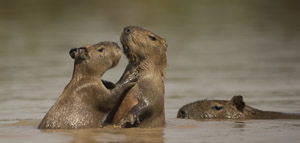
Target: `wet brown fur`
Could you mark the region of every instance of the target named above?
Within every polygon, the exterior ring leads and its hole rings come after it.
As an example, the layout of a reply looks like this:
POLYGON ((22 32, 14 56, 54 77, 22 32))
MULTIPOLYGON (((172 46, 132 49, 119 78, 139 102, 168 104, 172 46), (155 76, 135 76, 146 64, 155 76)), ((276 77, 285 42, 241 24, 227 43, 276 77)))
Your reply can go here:
POLYGON ((300 119, 300 115, 298 114, 292 114, 284 113, 269 111, 264 111, 257 109, 256 109, 245 104, 243 100, 242 96, 235 96, 230 100, 204 100, 198 101, 185 105, 179 109, 178 113, 177 114, 177 118, 194 119, 239 119, 243 120, 248 119, 300 119))
POLYGON ((165 125, 164 98, 164 83, 165 69, 167 65, 166 51, 167 47, 166 41, 162 38, 150 31, 134 26, 128 26, 123 29, 121 36, 121 42, 123 46, 123 51, 129 60, 129 62, 121 78, 121 79, 126 78, 130 73, 138 71, 138 75, 139 77, 136 85, 126 93, 126 95, 120 106, 116 107, 115 112, 117 113, 112 113, 113 115, 112 123, 120 125, 123 127, 161 127, 165 125))
POLYGON ((113 42, 102 42, 97 44, 79 48, 75 48, 70 51, 70 56, 75 60, 73 73, 71 81, 68 84, 61 95, 45 116, 38 127, 40 129, 61 129, 84 128, 95 128, 100 127, 103 121, 119 100, 121 93, 126 89, 133 86, 133 83, 128 81, 124 82, 124 80, 111 89, 109 89, 105 86, 103 81, 101 80, 101 76, 109 69, 118 64, 121 55, 121 51, 117 44, 113 42))

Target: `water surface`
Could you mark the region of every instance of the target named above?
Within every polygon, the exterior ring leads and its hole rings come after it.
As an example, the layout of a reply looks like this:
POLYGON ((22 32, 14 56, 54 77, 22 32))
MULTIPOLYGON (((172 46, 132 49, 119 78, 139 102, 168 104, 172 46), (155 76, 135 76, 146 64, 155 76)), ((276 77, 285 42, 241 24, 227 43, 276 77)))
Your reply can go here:
MULTIPOLYGON (((129 1, 104 1, 92 0, 88 2, 83 1, 17 0, 6 1, 1 0, 0 11, 0 142, 52 142, 154 142, 227 142, 299 142, 300 122, 296 120, 260 120, 238 121, 200 121, 175 119, 178 110, 182 105, 196 100, 209 99, 224 99, 229 100, 234 95, 243 95, 245 102, 249 105, 260 109, 285 112, 300 112, 300 47, 300 3, 296 1, 275 0, 219 1, 144 1, 133 0, 129 1), (98 129, 66 130, 49 130, 45 131, 36 129, 37 125, 55 101, 71 78, 73 61, 68 54, 69 49, 108 40, 119 42, 119 36, 122 28, 128 25, 138 25, 157 33, 166 39, 169 46, 167 51, 168 61, 167 75, 165 81, 165 107, 167 124, 165 128, 149 129, 116 129, 112 128, 98 129)), ((127 59, 123 55, 119 65, 105 74, 104 78, 114 82, 120 77, 127 63, 127 59)))

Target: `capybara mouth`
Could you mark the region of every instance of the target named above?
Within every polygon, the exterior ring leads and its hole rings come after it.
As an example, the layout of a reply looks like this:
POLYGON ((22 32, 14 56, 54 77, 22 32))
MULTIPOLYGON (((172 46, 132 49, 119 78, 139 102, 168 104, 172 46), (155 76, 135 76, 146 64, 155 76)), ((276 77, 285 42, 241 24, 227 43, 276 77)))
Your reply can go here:
POLYGON ((128 53, 129 51, 129 46, 125 45, 123 45, 123 49, 124 53, 128 53))
POLYGON ((127 37, 128 39, 127 35, 122 34, 121 42, 123 49, 123 53, 127 55, 128 54, 130 53, 129 50, 130 52, 130 48, 127 43, 128 43, 128 41, 127 37))

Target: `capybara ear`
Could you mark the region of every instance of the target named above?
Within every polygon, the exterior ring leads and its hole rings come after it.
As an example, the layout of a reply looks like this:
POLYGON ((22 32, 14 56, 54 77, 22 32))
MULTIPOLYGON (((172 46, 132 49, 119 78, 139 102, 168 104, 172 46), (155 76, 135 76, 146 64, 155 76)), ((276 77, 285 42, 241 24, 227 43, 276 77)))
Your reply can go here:
POLYGON ((77 51, 77 48, 72 48, 73 49, 70 49, 69 54, 73 60, 74 58, 75 60, 75 55, 77 51))
POLYGON ((235 106, 239 111, 243 112, 243 110, 245 106, 245 102, 243 101, 243 97, 240 95, 236 96, 233 96, 231 100, 231 101, 234 107, 235 106))

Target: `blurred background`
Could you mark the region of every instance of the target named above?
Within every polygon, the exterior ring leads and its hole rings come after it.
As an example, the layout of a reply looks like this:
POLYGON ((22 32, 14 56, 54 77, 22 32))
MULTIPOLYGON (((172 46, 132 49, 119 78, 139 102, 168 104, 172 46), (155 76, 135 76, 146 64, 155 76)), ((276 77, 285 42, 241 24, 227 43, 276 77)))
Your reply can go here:
MULTIPOLYGON (((149 1, 133 0, 124 1, 120 0, 92 0, 86 1, 70 0, 0 0, 0 117, 0 124, 12 123, 25 119, 41 119, 53 104, 71 78, 73 67, 73 61, 69 56, 68 52, 70 48, 83 46, 97 43, 101 41, 114 41, 119 43, 119 38, 122 28, 129 25, 140 26, 153 32, 166 39, 168 45, 168 65, 165 82, 165 106, 167 119, 175 118, 177 111, 182 105, 196 100, 209 99, 224 99, 228 100, 234 95, 243 95, 245 102, 260 109, 290 112, 300 112, 300 1, 294 0, 190 0, 186 1, 176 0, 153 0, 149 1)), ((116 82, 124 70, 127 63, 127 58, 123 55, 119 65, 105 74, 104 79, 116 82)))

